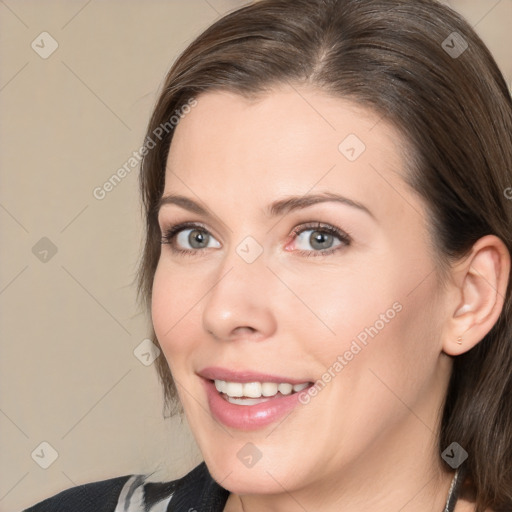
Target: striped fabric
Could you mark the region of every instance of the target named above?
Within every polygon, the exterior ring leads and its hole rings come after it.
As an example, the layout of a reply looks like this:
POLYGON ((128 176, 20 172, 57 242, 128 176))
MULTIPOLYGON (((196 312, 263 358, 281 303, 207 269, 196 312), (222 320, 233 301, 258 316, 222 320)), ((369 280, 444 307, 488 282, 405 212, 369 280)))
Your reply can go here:
POLYGON ((114 512, 166 512, 170 501, 174 493, 172 488, 166 490, 162 489, 163 493, 155 494, 148 491, 150 484, 145 481, 145 477, 141 475, 133 475, 127 481, 123 487, 119 496, 117 506, 114 512))
POLYGON ((184 512, 222 512, 230 492, 223 488, 211 477, 204 461, 186 475, 179 479, 164 483, 148 482, 144 475, 132 475, 125 483, 120 492, 115 512, 165 512, 169 511, 184 512))

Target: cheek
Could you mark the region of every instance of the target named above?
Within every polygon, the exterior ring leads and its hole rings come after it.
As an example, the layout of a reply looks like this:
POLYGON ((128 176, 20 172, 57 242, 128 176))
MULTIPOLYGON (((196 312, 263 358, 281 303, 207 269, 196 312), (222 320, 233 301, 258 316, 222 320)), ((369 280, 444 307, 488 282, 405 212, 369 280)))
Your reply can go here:
POLYGON ((179 269, 174 269, 164 262, 160 261, 157 267, 153 281, 151 313, 154 329, 158 340, 172 371, 173 363, 187 352, 195 348, 192 344, 194 339, 198 340, 200 338, 189 332, 193 325, 201 325, 197 317, 197 309, 193 307, 200 301, 201 295, 196 284, 191 283, 186 273, 179 269))
MULTIPOLYGON (((321 271, 317 270, 295 276, 294 281, 288 280, 290 286, 309 308, 311 313, 299 304, 304 313, 298 321, 304 324, 307 318, 312 319, 308 324, 322 334, 327 343, 325 347, 317 347, 324 353, 338 353, 349 348, 350 341, 358 337, 363 343, 368 336, 367 331, 376 326, 379 331, 385 327, 396 317, 400 299, 399 283, 388 278, 392 270, 381 259, 379 264, 361 262, 357 265, 346 265, 348 270, 339 268, 332 272, 321 271)), ((288 312, 283 308, 282 315, 292 315, 296 322, 297 307, 290 308, 294 297, 289 297, 288 312)))
POLYGON ((402 257, 410 253, 405 251, 400 253, 389 251, 387 255, 382 254, 366 262, 362 262, 358 270, 354 272, 322 277, 316 282, 317 286, 310 285, 302 287, 304 300, 333 332, 329 332, 318 323, 325 333, 324 344, 313 348, 327 369, 333 365, 340 354, 344 365, 358 368, 378 365, 392 381, 398 383, 397 374, 408 374, 413 378, 416 371, 428 371, 428 365, 432 367, 440 349, 436 341, 440 331, 440 317, 441 305, 437 286, 430 262, 424 259, 402 257))
POLYGON ((362 397, 362 402, 385 415, 386 407, 402 409, 400 400, 408 404, 416 403, 428 387, 433 385, 437 360, 441 349, 439 343, 440 323, 439 319, 440 307, 437 299, 436 286, 433 280, 426 280, 412 294, 407 279, 396 281, 397 287, 386 302, 380 303, 373 301, 375 309, 372 314, 367 317, 362 325, 353 324, 356 334, 344 340, 344 360, 348 361, 343 372, 350 382, 352 394, 362 397), (397 395, 400 399, 393 405, 397 395))
POLYGON ((439 351, 436 352, 435 336, 437 332, 437 326, 430 313, 434 288, 426 286, 408 297, 405 289, 393 291, 384 301, 377 288, 373 288, 364 304, 354 304, 340 294, 338 303, 344 305, 345 311, 340 307, 336 338, 326 339, 325 347, 314 347, 318 360, 323 363, 324 369, 318 387, 321 391, 325 384, 326 392, 320 391, 318 404, 334 403, 340 404, 340 408, 325 408, 325 421, 329 426, 337 425, 336 429, 347 431, 347 436, 355 439, 374 438, 381 427, 395 423, 409 414, 409 409, 404 404, 418 411, 435 386, 435 369, 439 351), (343 409, 343 415, 338 414, 343 409))

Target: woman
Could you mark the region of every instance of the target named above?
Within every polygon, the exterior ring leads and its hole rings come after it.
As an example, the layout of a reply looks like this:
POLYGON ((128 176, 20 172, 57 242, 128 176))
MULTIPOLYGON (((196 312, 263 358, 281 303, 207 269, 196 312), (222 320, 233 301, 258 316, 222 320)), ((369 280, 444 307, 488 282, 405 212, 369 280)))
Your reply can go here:
POLYGON ((512 241, 512 99, 491 54, 467 23, 450 9, 432 0, 261 0, 223 17, 192 42, 170 70, 148 128, 140 182, 147 223, 147 237, 139 274, 139 291, 152 315, 154 341, 164 352, 157 365, 170 407, 185 414, 205 461, 183 478, 167 483, 150 483, 139 474, 73 488, 28 510, 163 511, 420 511, 512 511, 512 361, 510 261, 512 241))

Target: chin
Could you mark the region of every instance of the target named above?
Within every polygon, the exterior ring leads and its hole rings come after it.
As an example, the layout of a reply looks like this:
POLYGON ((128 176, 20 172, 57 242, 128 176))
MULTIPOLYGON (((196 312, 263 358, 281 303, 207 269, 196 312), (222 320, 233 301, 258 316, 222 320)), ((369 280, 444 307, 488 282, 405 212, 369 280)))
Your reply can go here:
POLYGON ((282 480, 279 476, 272 478, 264 469, 255 474, 255 468, 249 469, 245 469, 234 470, 228 477, 217 479, 217 474, 210 471, 215 480, 221 485, 232 493, 243 495, 244 494, 278 494, 283 492, 283 486, 289 490, 289 484, 278 485, 282 480))

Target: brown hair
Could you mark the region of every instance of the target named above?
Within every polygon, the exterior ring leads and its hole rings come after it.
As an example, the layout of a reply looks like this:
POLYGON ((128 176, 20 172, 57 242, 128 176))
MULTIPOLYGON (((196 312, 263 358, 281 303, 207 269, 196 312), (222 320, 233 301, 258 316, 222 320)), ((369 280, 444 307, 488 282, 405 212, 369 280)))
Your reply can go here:
MULTIPOLYGON (((426 200, 432 237, 443 272, 451 261, 466 254, 480 237, 490 233, 500 237, 512 254, 512 201, 505 196, 512 185, 512 101, 506 83, 489 51, 467 22, 452 10, 432 0, 262 0, 225 15, 193 41, 175 62, 166 78, 147 130, 146 142, 160 138, 143 159, 140 180, 146 227, 145 247, 138 272, 138 294, 149 311, 153 279, 160 253, 160 236, 156 207, 164 189, 165 165, 174 130, 157 131, 188 101, 206 91, 222 89, 249 96, 270 91, 275 84, 311 84, 330 94, 350 99, 379 113, 399 129, 412 148, 408 182, 426 200)), ((475 495, 478 512, 488 508, 512 511, 512 298, 509 284, 501 316, 486 337, 472 349, 455 359, 442 417, 439 445, 440 453, 455 440, 470 454, 464 465, 475 495)), ((167 362, 160 356, 156 364, 164 388, 166 404, 181 410, 167 362)), ((153 342, 158 343, 153 329, 153 342)))

